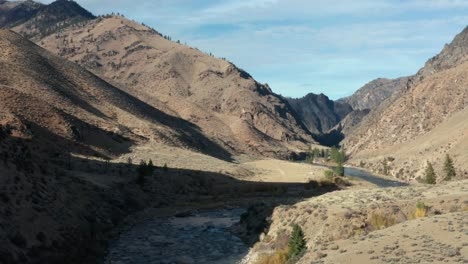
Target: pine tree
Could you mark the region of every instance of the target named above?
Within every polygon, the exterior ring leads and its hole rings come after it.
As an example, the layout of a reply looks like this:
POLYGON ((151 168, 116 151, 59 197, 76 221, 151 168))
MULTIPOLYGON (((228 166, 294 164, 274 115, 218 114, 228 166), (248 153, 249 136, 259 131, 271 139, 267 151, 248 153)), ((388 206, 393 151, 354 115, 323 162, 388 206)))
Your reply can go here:
POLYGON ((145 177, 147 172, 147 166, 145 161, 141 160, 139 166, 137 168, 137 178, 136 182, 142 187, 145 181, 145 177))
POLYGON ((428 161, 425 173, 426 181, 426 183, 431 184, 436 184, 436 177, 432 164, 429 162, 428 161))
POLYGON ((290 238, 288 242, 288 259, 296 258, 300 256, 304 251, 306 247, 306 242, 304 237, 304 233, 299 225, 296 224, 293 226, 293 230, 290 238))
POLYGON ((150 159, 147 165, 147 173, 148 175, 152 175, 154 172, 154 168, 155 170, 153 163, 151 159, 150 159))
POLYGON ((454 169, 453 161, 449 155, 447 153, 444 165, 444 171, 446 175, 445 180, 448 181, 452 179, 452 178, 456 176, 455 167, 454 169))

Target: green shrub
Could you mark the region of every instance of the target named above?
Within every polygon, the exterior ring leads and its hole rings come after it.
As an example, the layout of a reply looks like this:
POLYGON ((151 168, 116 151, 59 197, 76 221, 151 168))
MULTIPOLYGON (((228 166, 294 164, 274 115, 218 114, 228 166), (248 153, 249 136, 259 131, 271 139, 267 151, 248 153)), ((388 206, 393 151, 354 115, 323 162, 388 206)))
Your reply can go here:
POLYGON ((331 180, 329 181, 333 180, 334 172, 330 170, 326 170, 325 172, 324 170, 324 176, 326 180, 331 180))
POLYGON ((343 163, 341 162, 339 163, 338 163, 336 168, 334 170, 336 175, 339 176, 344 176, 344 170, 343 163))

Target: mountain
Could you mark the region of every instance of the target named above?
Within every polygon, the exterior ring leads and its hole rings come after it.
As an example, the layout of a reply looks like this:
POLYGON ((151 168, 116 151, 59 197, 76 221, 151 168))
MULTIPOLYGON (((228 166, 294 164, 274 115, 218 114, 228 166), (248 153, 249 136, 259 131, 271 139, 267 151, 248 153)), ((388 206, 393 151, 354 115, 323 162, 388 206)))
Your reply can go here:
POLYGON ((376 108, 382 102, 389 97, 395 92, 406 87, 409 77, 400 77, 402 78, 392 79, 378 78, 368 83, 359 89, 352 95, 348 97, 343 98, 337 101, 346 103, 352 106, 353 109, 358 110, 370 109, 371 110, 376 108))
MULTIPOLYGON (((18 134, 35 136, 35 127, 40 135, 45 130, 65 140, 77 140, 80 144, 79 148, 89 148, 106 155, 120 154, 127 151, 131 144, 147 140, 151 140, 175 146, 199 149, 199 151, 228 156, 218 145, 206 138, 196 126, 184 120, 166 114, 151 106, 116 88, 75 64, 53 55, 11 31, 1 30, 0 46, 2 51, 0 74, 1 97, 3 117, 8 117, 2 124, 17 128, 18 134), (8 119, 14 123, 7 123, 8 119)), ((44 138, 44 142, 48 142, 54 138, 44 138)))
POLYGON ((0 1, 0 27, 11 27, 23 23, 31 18, 36 15, 38 11, 44 5, 31 1, 16 1, 12 2, 8 1, 0 1))
MULTIPOLYGON (((75 2, 70 0, 58 0, 48 5, 41 5, 31 1, 26 1, 18 6, 23 8, 21 10, 26 9, 21 6, 28 6, 29 10, 25 16, 18 16, 18 14, 9 14, 13 17, 20 18, 20 19, 7 25, 10 28, 28 38, 36 40, 74 24, 87 21, 96 17, 75 2)), ((13 10, 9 12, 12 13, 13 10)))
MULTIPOLYGON (((98 263, 102 242, 108 239, 105 235, 127 215, 146 206, 156 205, 184 197, 189 194, 192 202, 196 191, 209 192, 199 183, 202 172, 159 170, 157 176, 146 178, 142 188, 135 183, 136 167, 130 158, 122 162, 115 161, 116 157, 132 152, 133 148, 148 142, 192 150, 222 159, 229 160, 230 153, 206 137, 196 125, 166 114, 111 85, 76 64, 54 55, 12 31, 0 29, 0 208, 2 212, 0 216, 0 263, 98 263)), ((220 175, 205 181, 211 184, 227 177, 220 175)))
POLYGON ((196 124, 208 137, 217 139, 227 149, 243 153, 255 153, 265 155, 276 155, 288 148, 304 148, 306 143, 314 142, 310 134, 304 127, 286 101, 272 92, 268 86, 258 83, 248 74, 231 63, 208 55, 196 49, 170 41, 154 30, 119 16, 106 16, 72 26, 36 41, 43 47, 62 57, 75 62, 134 96, 166 113, 196 124))
POLYGON ((311 93, 299 99, 287 98, 286 99, 297 114, 299 118, 310 131, 315 134, 321 134, 325 133, 339 123, 348 113, 352 112, 352 107, 346 103, 342 102, 336 102, 329 99, 326 95, 322 94, 318 95, 311 93))
POLYGON ((435 164, 439 174, 442 178, 441 166, 445 153, 453 156, 460 175, 467 173, 468 158, 465 153, 468 142, 466 131, 468 120, 466 109, 468 102, 468 26, 449 44, 445 46, 441 53, 429 60, 417 74, 409 79, 407 87, 372 111, 348 137, 344 140, 344 144, 356 160, 366 160, 368 166, 376 170, 382 170, 382 162, 385 157, 392 156, 391 173, 396 176, 410 175, 408 181, 421 176, 428 160, 435 164))

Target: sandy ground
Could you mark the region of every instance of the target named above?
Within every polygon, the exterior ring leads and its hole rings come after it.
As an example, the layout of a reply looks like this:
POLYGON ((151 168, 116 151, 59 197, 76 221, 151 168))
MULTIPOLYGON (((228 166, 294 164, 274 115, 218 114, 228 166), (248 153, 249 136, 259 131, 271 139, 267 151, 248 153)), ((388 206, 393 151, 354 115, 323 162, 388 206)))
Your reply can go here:
POLYGON ((303 163, 295 163, 286 161, 271 159, 267 159, 265 160, 260 160, 243 163, 242 165, 246 168, 255 173, 255 175, 248 179, 253 181, 276 182, 291 182, 304 183, 310 180, 318 180, 324 177, 324 172, 326 168, 303 163))
MULTIPOLYGON (((260 182, 289 183, 305 183, 314 180, 318 181, 324 178, 324 172, 326 168, 317 165, 302 163, 273 159, 259 159, 255 157, 245 155, 232 157, 232 161, 227 161, 223 160, 186 149, 177 148, 152 142, 148 144, 136 147, 130 154, 123 155, 113 162, 120 163, 127 163, 130 158, 134 164, 138 164, 142 160, 152 160, 155 165, 161 167, 166 165, 170 168, 204 171, 220 173, 228 175, 240 180, 260 182)), ((372 187, 375 185, 356 178, 348 177, 348 180, 353 183, 353 188, 372 187)))

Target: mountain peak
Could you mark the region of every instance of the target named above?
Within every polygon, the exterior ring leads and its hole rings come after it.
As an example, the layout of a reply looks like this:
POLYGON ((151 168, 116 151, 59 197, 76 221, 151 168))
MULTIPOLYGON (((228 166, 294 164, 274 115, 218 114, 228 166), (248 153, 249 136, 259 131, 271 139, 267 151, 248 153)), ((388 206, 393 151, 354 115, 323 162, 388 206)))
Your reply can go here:
POLYGON ((13 28, 17 32, 28 38, 33 40, 38 39, 74 24, 93 19, 95 18, 95 16, 75 2, 67 0, 58 0, 48 5, 42 5, 34 9, 34 12, 30 12, 28 19, 23 23, 13 28))
POLYGON ((415 81, 421 80, 439 71, 451 68, 461 64, 468 60, 468 26, 466 26, 463 31, 456 35, 450 44, 446 44, 441 52, 437 55, 428 60, 423 68, 417 73, 417 77, 415 81))

